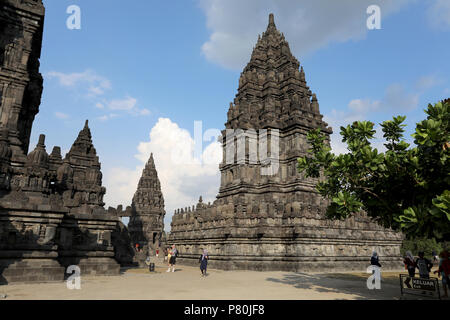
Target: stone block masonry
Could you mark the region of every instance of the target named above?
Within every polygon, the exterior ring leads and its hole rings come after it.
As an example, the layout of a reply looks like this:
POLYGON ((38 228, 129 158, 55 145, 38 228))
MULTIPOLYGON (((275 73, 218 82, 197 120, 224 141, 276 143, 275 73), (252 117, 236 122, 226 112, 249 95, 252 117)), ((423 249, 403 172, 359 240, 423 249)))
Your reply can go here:
POLYGON ((119 265, 115 259, 115 252, 111 237, 120 230, 118 216, 104 209, 103 197, 106 191, 102 184, 101 166, 93 144, 90 130, 87 122, 63 160, 60 147, 54 147, 50 155, 46 151, 45 136, 41 135, 34 151, 28 152, 33 120, 39 109, 42 90, 42 77, 39 71, 39 65, 45 9, 41 0, 0 0, 0 285, 16 282, 61 281, 66 277, 65 269, 70 265, 79 265, 83 274, 111 275, 119 273, 119 265))
POLYGON ((294 271, 333 271, 366 270, 373 249, 378 252, 384 269, 397 269, 401 267, 400 247, 403 238, 402 234, 381 227, 372 221, 363 212, 345 221, 331 221, 325 217, 327 202, 315 189, 316 180, 306 178, 297 172, 297 159, 307 154, 308 146, 306 135, 312 129, 319 128, 329 139, 332 129, 323 121, 317 97, 307 86, 304 69, 290 51, 289 44, 275 26, 274 17, 270 15, 267 30, 259 37, 251 55, 250 61, 241 73, 237 95, 229 108, 225 128, 222 132, 223 160, 220 165, 221 183, 217 199, 211 204, 204 204, 201 198, 196 206, 176 210, 172 220, 169 243, 175 243, 180 253, 179 263, 198 265, 198 255, 205 249, 209 251, 211 267, 225 269, 277 270, 294 271), (268 143, 267 149, 252 150, 251 139, 261 139, 259 130, 268 130, 265 139, 270 140, 276 135, 277 145, 268 143), (238 160, 236 146, 228 150, 230 143, 237 145, 240 138, 245 140, 245 155, 238 160), (273 160, 274 153, 277 163, 270 175, 263 172, 268 165, 265 159, 273 160), (255 154, 259 154, 259 160, 254 162, 255 154), (230 131, 236 133, 230 139, 230 131), (242 138, 242 132, 248 133, 242 138))

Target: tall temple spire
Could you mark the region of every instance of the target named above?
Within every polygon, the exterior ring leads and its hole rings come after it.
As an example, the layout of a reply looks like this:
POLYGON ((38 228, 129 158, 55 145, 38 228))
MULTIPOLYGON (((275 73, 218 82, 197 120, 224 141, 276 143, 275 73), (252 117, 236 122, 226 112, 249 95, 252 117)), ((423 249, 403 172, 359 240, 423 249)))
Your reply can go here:
POLYGON ((154 249, 158 247, 162 237, 164 226, 164 217, 165 213, 164 206, 164 199, 152 152, 144 168, 135 193, 132 200, 132 215, 128 227, 130 232, 131 240, 134 242, 154 249))
POLYGON ((91 132, 88 124, 88 120, 86 120, 83 128, 79 133, 71 148, 69 152, 69 154, 84 154, 84 156, 88 156, 92 158, 98 158, 96 155, 96 151, 93 145, 91 132))
POLYGON ((154 162, 153 154, 152 152, 148 161, 147 160, 147 165, 145 165, 149 168, 155 169, 156 170, 154 162))
POLYGON ((276 30, 276 26, 274 20, 274 15, 275 14, 271 13, 269 15, 269 22, 268 27, 267 29, 271 28, 275 28, 276 30))
POLYGON ((250 61, 242 71, 236 96, 228 111, 228 119, 225 125, 227 129, 243 129, 276 128, 280 129, 294 125, 298 125, 312 129, 319 127, 326 132, 332 133, 318 111, 316 98, 312 102, 312 93, 306 82, 305 73, 299 62, 291 52, 289 45, 281 32, 276 29, 274 16, 271 12, 266 32, 259 37, 251 55, 250 61))
POLYGON ((86 120, 83 128, 79 133, 70 150, 66 155, 65 160, 74 170, 74 174, 79 177, 79 183, 75 184, 73 193, 80 193, 79 199, 83 199, 78 203, 73 204, 75 207, 80 205, 87 204, 93 207, 104 206, 103 197, 106 191, 102 184, 101 164, 92 141, 92 137, 90 129, 88 125, 88 120, 86 120))

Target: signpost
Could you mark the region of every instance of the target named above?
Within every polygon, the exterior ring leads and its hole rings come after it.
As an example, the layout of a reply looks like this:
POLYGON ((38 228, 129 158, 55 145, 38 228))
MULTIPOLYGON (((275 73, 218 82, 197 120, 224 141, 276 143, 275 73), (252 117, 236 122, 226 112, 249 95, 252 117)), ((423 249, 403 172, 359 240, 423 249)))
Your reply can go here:
POLYGON ((400 287, 402 295, 407 294, 417 295, 427 297, 431 297, 441 299, 439 285, 439 280, 436 278, 423 279, 425 278, 408 277, 410 276, 405 274, 400 274, 400 287))

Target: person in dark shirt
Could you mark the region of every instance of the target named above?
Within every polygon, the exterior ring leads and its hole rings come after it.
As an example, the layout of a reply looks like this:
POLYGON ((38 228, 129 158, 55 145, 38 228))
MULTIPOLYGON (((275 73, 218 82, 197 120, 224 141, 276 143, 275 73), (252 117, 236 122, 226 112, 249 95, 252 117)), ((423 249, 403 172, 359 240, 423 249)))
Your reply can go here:
POLYGON ((209 257, 208 255, 208 251, 205 249, 204 249, 202 254, 199 259, 200 265, 200 269, 203 277, 207 276, 206 275, 207 265, 209 257))
POLYGON ((419 270, 419 274, 420 278, 429 279, 429 274, 433 265, 431 261, 424 257, 424 252, 419 252, 419 257, 416 261, 416 268, 419 270))
POLYGON ((381 267, 381 264, 379 263, 379 259, 378 255, 376 251, 373 251, 371 259, 371 265, 375 265, 379 267, 381 267))

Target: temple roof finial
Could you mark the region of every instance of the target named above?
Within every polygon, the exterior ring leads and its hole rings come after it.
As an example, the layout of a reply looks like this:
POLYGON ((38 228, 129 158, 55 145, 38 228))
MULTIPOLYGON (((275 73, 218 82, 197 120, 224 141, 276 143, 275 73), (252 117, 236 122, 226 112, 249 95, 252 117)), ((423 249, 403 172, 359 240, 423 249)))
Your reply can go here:
POLYGON ((271 26, 271 25, 275 26, 274 17, 273 13, 270 13, 269 16, 269 26, 271 26))
POLYGON ((40 134, 38 142, 38 146, 45 146, 45 136, 44 134, 40 134))

